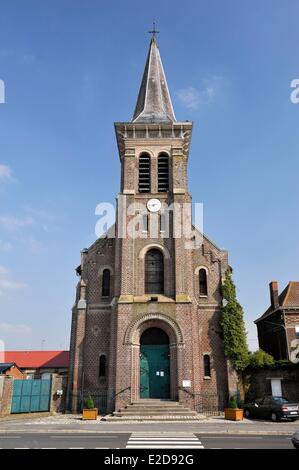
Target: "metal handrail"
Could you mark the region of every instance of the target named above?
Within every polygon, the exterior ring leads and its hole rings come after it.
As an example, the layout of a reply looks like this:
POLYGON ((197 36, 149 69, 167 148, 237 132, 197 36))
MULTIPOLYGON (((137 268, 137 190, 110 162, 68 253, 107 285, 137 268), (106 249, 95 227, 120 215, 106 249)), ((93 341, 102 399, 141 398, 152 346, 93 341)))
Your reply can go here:
POLYGON ((195 395, 193 392, 192 392, 184 388, 179 386, 179 388, 178 386, 179 390, 183 391, 188 394, 192 396, 194 399, 195 395))

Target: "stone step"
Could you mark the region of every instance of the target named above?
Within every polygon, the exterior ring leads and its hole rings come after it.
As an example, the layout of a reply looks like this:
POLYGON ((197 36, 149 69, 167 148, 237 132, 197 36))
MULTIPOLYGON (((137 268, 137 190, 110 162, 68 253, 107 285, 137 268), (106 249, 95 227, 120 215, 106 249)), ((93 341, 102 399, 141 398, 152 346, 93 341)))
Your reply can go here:
POLYGON ((101 419, 105 421, 116 422, 158 422, 156 423, 163 422, 199 422, 206 418, 197 414, 196 416, 182 415, 170 415, 148 416, 143 415, 139 416, 121 416, 123 417, 113 416, 109 415, 101 419))
POLYGON ((147 401, 149 402, 143 401, 139 401, 137 402, 133 402, 129 405, 128 406, 153 407, 151 406, 167 407, 177 407, 182 406, 182 404, 178 402, 170 401, 165 402, 161 401, 147 401))
POLYGON ((177 409, 181 409, 179 408, 184 407, 186 406, 181 404, 176 405, 172 405, 170 404, 166 405, 162 405, 157 403, 158 404, 152 404, 148 405, 144 404, 138 404, 126 405, 126 407, 135 408, 133 409, 138 408, 142 409, 144 408, 151 409, 153 408, 168 409, 172 408, 177 409))
POLYGON ((134 421, 138 422, 143 421, 157 422, 161 421, 164 422, 199 421, 203 418, 197 412, 188 408, 183 404, 176 401, 169 400, 149 399, 144 399, 135 401, 110 415, 103 418, 107 421, 131 422, 134 421))
POLYGON ((157 399, 151 398, 153 399, 143 399, 135 400, 130 403, 135 404, 144 404, 142 403, 149 404, 154 403, 171 404, 180 404, 180 402, 174 400, 166 399, 157 399))
POLYGON ((150 411, 148 410, 132 412, 127 412, 122 410, 119 412, 114 412, 113 415, 116 416, 141 416, 139 415, 146 416, 163 416, 167 414, 168 415, 176 416, 185 415, 191 416, 195 416, 198 414, 194 411, 187 410, 177 411, 172 411, 168 413, 167 413, 160 411, 150 411))
POLYGON ((129 405, 125 407, 124 406, 123 410, 159 410, 163 411, 170 410, 174 410, 178 411, 180 410, 191 409, 182 405, 180 406, 161 406, 157 405, 153 406, 137 405, 129 405))

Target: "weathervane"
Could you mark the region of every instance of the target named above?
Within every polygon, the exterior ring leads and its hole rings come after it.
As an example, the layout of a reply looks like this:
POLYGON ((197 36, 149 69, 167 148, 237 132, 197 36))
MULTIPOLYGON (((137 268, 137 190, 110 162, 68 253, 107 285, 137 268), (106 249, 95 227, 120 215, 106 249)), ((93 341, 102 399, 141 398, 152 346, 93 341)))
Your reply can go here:
POLYGON ((156 30, 156 25, 154 20, 153 22, 153 30, 148 32, 154 36, 152 37, 156 37, 156 35, 160 32, 156 30))

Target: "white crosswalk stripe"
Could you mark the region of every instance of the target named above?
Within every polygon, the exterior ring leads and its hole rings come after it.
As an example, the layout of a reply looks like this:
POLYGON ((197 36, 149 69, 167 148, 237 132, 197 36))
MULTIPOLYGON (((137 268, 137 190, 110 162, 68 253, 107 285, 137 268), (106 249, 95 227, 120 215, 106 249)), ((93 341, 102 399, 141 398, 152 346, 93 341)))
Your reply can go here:
POLYGON ((200 440, 192 433, 185 433, 181 435, 176 434, 172 433, 140 433, 136 432, 132 433, 127 443, 126 448, 131 449, 135 448, 136 449, 140 448, 147 449, 167 449, 178 448, 182 449, 185 448, 189 449, 194 448, 204 448, 200 440))

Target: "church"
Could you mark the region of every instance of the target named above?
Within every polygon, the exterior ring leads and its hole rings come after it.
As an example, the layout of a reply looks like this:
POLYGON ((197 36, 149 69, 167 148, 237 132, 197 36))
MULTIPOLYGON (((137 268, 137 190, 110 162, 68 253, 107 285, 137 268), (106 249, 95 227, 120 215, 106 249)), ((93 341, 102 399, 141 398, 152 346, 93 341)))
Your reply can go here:
POLYGON ((221 288, 228 266, 228 253, 196 229, 189 217, 185 223, 191 226, 179 236, 175 232, 175 218, 171 210, 167 219, 163 207, 182 207, 192 202, 188 186, 188 160, 193 124, 189 121, 177 121, 175 115, 154 30, 151 41, 132 121, 114 123, 120 162, 120 191, 117 196, 116 223, 91 246, 81 251, 81 263, 77 270, 79 278, 72 315, 68 397, 69 409, 75 412, 81 409, 85 398, 90 395, 102 412, 107 413, 123 409, 132 403, 149 402, 153 400, 175 402, 197 411, 204 409, 204 399, 212 396, 218 408, 226 404, 229 391, 230 371, 223 349, 220 321, 222 303, 221 288), (128 225, 134 216, 132 206, 140 217, 134 237, 124 229, 123 214, 128 225), (199 244, 194 243, 195 238, 202 240, 199 244))

